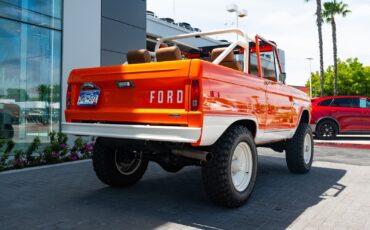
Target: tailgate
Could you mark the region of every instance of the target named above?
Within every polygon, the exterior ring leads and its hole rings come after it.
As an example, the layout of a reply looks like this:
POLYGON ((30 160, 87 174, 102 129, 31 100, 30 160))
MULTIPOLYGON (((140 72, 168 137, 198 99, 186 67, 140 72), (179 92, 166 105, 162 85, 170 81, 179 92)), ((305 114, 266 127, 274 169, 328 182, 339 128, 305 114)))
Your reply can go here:
POLYGON ((190 60, 177 61, 115 66, 73 70, 68 80, 68 84, 71 90, 71 105, 65 112, 67 122, 94 122, 117 123, 152 124, 183 125, 188 125, 188 106, 189 74, 190 60), (99 91, 96 105, 78 105, 79 97, 87 91, 92 92, 87 88, 82 88, 89 85, 91 91, 91 85, 95 86, 94 90, 99 91))

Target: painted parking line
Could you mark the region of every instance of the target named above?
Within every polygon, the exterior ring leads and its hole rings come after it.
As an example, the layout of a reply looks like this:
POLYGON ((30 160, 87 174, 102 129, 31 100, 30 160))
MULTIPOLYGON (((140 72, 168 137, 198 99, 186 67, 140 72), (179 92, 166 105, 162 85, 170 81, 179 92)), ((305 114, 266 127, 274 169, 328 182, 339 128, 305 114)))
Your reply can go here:
POLYGON ((344 148, 355 148, 366 149, 370 149, 370 142, 368 141, 327 141, 315 140, 314 143, 319 146, 335 147, 344 148))

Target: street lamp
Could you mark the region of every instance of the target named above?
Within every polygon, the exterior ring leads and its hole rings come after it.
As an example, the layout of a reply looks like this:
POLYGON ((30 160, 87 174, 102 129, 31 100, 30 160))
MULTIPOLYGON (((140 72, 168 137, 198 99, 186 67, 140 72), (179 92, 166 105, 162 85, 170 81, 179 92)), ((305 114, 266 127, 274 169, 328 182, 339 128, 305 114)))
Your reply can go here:
MULTIPOLYGON (((231 13, 235 13, 236 17, 236 27, 239 28, 239 18, 242 18, 247 16, 248 15, 247 11, 243 9, 239 10, 238 6, 235 4, 231 4, 226 6, 226 10, 231 13)), ((238 36, 237 34, 237 38, 238 40, 238 36)))
POLYGON ((311 63, 313 59, 312 57, 309 57, 305 59, 309 61, 310 71, 310 96, 312 99, 312 64, 311 63))

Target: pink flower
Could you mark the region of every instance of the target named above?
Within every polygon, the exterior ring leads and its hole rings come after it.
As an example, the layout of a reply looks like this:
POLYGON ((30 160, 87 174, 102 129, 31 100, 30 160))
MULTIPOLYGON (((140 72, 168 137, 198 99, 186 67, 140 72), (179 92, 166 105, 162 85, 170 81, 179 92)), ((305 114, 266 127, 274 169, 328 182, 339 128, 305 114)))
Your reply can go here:
POLYGON ((60 143, 60 148, 63 149, 65 149, 66 148, 66 144, 62 143, 61 145, 60 143))
POLYGON ((86 143, 84 146, 85 151, 88 152, 92 152, 93 150, 93 143, 86 143))
POLYGON ((56 152, 52 152, 51 156, 56 159, 59 159, 60 158, 60 154, 56 152))
POLYGON ((21 159, 16 159, 14 162, 14 166, 19 167, 23 167, 25 164, 25 160, 21 159))
POLYGON ((78 155, 76 154, 78 153, 72 152, 71 152, 69 156, 69 158, 71 161, 75 161, 79 159, 78 155))

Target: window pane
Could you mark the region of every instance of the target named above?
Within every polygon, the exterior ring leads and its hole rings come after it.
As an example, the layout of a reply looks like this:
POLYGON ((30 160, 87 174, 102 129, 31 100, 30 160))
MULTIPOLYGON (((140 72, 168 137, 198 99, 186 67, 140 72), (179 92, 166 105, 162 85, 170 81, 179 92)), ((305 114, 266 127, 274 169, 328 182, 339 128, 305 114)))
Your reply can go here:
POLYGON ((323 101, 318 103, 319 106, 329 106, 332 101, 332 99, 327 99, 329 100, 325 100, 323 101))
POLYGON ((261 64, 264 78, 271 80, 276 81, 276 74, 274 58, 274 52, 270 51, 272 52, 261 52, 261 64))
MULTIPOLYGON (((36 26, 5 19, 0 19, 0 61, 0 113, 2 107, 13 111, 5 116, 12 118, 0 119, 0 126, 11 126, 14 130, 14 140, 17 144, 24 143, 28 143, 36 136, 40 136, 42 140, 47 140, 47 133, 53 130, 58 131, 59 127, 60 113, 60 85, 61 69, 60 65, 61 51, 61 32, 59 31, 36 26)), ((2 135, 4 139, 5 131, 2 135)))
POLYGON ((279 66, 278 57, 277 58, 275 51, 274 53, 275 64, 276 74, 277 78, 278 76, 277 80, 280 82, 283 82, 282 76, 280 70, 279 66))
POLYGON ((61 1, 63 0, 0 0, 0 2, 8 3, 8 4, 32 11, 46 15, 54 17, 61 19, 61 5, 62 7, 61 1))
POLYGON ((258 65, 256 53, 250 53, 250 60, 249 73, 254 75, 257 76, 258 76, 258 65))
POLYGON ((332 105, 332 106, 347 107, 354 107, 354 104, 352 98, 337 98, 333 100, 332 105))
POLYGON ((61 18, 61 0, 47 0, 49 1, 41 0, 0 0, 0 17, 7 18, 28 23, 45 27, 61 30, 62 25, 61 18))
POLYGON ((356 99, 358 102, 358 107, 361 108, 366 108, 367 106, 367 99, 365 98, 356 98, 356 99))

